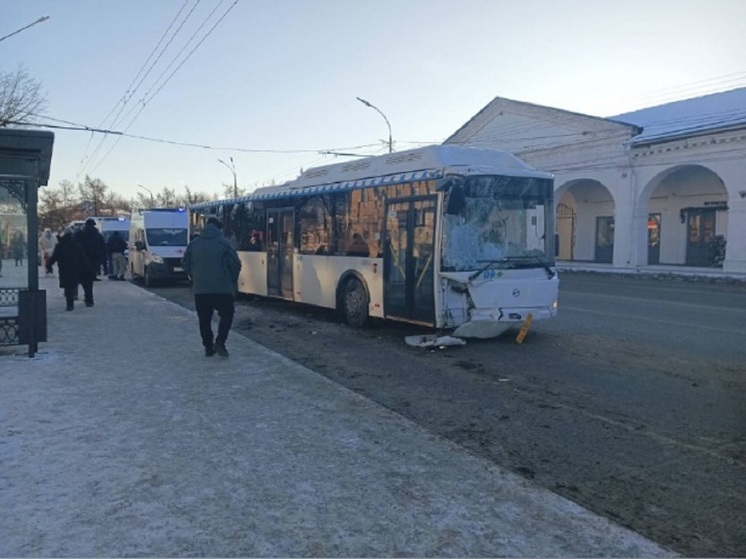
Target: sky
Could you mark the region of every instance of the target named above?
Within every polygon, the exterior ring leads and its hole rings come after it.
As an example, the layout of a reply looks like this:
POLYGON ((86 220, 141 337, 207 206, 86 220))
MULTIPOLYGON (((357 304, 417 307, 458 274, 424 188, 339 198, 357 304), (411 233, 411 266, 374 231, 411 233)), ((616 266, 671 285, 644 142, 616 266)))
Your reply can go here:
POLYGON ((248 192, 258 187, 294 179, 303 169, 351 160, 348 156, 323 153, 386 154, 390 124, 394 151, 442 142, 497 96, 597 116, 609 116, 680 99, 746 86, 746 0, 0 0, 0 41, 0 71, 10 72, 21 66, 44 87, 48 104, 38 123, 120 132, 125 135, 56 129, 49 186, 58 186, 63 179, 80 184, 86 175, 102 180, 112 191, 129 198, 169 189, 221 195, 235 174, 239 188, 248 192), (15 33, 43 16, 49 19, 15 33), (359 102, 359 96, 379 110, 359 102))

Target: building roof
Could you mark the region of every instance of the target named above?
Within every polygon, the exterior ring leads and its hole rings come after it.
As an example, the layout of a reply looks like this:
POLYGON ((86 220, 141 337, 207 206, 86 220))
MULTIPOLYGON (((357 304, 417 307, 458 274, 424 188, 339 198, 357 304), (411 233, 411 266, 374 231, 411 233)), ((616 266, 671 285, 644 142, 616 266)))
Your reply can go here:
POLYGON ((653 143, 678 138, 698 135, 716 130, 746 126, 746 87, 669 103, 609 117, 609 120, 635 125, 642 128, 642 132, 634 137, 630 142, 634 145, 653 143))
POLYGON ((632 124, 614 121, 601 117, 500 97, 496 97, 481 110, 445 140, 444 144, 488 146, 508 151, 521 157, 524 153, 537 150, 545 150, 578 143, 586 143, 592 138, 624 136, 628 138, 640 132, 640 128, 632 124))

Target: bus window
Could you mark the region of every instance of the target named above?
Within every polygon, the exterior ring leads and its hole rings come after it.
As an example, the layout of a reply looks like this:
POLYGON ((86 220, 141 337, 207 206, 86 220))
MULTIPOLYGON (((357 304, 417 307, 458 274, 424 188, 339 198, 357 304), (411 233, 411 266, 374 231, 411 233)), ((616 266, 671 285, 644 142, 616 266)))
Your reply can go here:
POLYGON ((300 250, 301 254, 324 254, 326 249, 331 243, 332 219, 329 210, 322 197, 318 196, 314 196, 306 200, 299 210, 300 244, 300 250))

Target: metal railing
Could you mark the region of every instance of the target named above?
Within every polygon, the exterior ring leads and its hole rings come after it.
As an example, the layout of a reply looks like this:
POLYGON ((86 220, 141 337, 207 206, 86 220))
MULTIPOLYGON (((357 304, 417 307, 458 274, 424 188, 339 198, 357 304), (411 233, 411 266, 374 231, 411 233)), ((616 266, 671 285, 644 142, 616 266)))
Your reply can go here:
POLYGON ((0 287, 0 346, 15 345, 20 345, 19 313, 19 292, 26 288, 10 287, 0 287))

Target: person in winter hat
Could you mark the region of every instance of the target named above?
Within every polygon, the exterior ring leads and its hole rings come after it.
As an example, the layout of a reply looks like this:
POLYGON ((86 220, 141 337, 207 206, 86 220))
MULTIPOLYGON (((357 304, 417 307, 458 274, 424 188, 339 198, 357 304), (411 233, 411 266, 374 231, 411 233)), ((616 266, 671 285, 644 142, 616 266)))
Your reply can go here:
POLYGON ((39 248, 42 261, 45 268, 45 276, 48 277, 53 276, 53 269, 48 262, 58 242, 57 236, 53 235, 50 228, 46 228, 39 239, 39 248))
POLYGON ((67 305, 66 310, 71 312, 74 308, 74 301, 77 296, 78 285, 84 274, 92 275, 92 271, 88 271, 88 263, 86 259, 82 248, 75 239, 72 228, 67 228, 64 232, 54 249, 52 254, 48 261, 50 267, 56 263, 58 265, 59 285, 63 290, 67 305))
POLYGON ((117 280, 124 280, 124 277, 126 269, 126 258, 124 254, 127 249, 127 243, 122 237, 118 231, 114 231, 107 242, 107 248, 112 260, 112 267, 110 279, 117 280))
POLYGON ((215 217, 209 217, 201 233, 190 242, 182 260, 183 268, 192 280, 195 304, 199 323, 199 329, 206 356, 218 355, 224 357, 228 356, 225 344, 231 327, 234 314, 234 300, 241 263, 235 250, 222 233, 222 223, 215 217), (212 318, 214 310, 220 318, 217 335, 213 341, 212 318))

